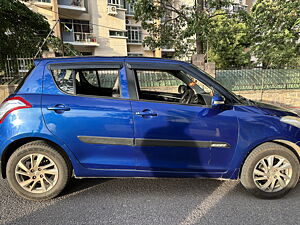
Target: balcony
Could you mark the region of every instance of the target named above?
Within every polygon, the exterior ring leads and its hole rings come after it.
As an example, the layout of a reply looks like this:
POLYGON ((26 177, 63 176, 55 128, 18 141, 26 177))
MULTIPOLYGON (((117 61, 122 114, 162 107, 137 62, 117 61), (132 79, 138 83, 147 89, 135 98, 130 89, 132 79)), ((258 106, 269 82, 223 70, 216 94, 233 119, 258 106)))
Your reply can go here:
POLYGON ((63 39, 64 43, 68 43, 73 45, 76 46, 89 46, 96 47, 100 45, 97 43, 97 39, 92 33, 76 32, 67 32, 63 31, 62 34, 63 39))
POLYGON ((58 0, 58 7, 61 9, 65 9, 79 11, 84 11, 82 12, 86 11, 86 6, 85 8, 84 0, 58 0))

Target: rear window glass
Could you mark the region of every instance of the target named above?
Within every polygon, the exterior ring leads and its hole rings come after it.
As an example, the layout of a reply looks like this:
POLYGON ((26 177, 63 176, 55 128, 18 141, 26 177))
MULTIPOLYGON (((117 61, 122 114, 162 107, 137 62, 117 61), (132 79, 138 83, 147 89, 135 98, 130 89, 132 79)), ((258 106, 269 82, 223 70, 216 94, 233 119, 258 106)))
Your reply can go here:
POLYGON ((97 96, 120 97, 119 73, 119 69, 56 69, 51 71, 53 75, 56 83, 59 88, 65 92, 71 94, 93 95, 97 96), (74 89, 74 85, 76 86, 74 89))
POLYGON ((53 70, 52 73, 57 84, 60 89, 65 92, 70 94, 74 94, 73 76, 73 74, 75 71, 76 70, 66 69, 59 69, 57 70, 53 70))

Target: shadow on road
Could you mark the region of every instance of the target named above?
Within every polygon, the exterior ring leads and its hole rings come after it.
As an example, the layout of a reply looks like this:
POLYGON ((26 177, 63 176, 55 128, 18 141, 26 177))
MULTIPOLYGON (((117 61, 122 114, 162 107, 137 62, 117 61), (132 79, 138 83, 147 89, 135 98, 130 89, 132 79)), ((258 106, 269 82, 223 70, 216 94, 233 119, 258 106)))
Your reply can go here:
POLYGON ((64 190, 60 195, 60 197, 67 195, 69 195, 80 191, 80 192, 84 190, 89 189, 96 186, 109 181, 113 179, 109 178, 102 178, 104 179, 96 178, 82 179, 78 179, 72 178, 67 186, 64 190))

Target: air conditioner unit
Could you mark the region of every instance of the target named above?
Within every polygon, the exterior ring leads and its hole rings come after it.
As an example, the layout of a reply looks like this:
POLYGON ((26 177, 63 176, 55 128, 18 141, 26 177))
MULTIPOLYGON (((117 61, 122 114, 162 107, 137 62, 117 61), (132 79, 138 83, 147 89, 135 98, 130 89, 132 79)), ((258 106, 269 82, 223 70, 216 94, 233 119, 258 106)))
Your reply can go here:
POLYGON ((108 5, 107 10, 108 15, 116 16, 118 14, 117 7, 118 6, 112 5, 108 5))

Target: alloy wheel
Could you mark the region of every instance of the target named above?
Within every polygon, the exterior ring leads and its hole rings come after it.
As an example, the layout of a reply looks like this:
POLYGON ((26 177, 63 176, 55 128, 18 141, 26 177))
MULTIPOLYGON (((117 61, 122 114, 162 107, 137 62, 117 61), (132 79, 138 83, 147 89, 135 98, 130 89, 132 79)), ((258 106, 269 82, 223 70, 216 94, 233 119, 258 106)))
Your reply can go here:
POLYGON ((18 183, 23 189, 31 193, 42 193, 46 192, 50 190, 54 187, 57 182, 59 173, 58 174, 58 169, 56 163, 48 157, 42 154, 29 154, 22 158, 17 164, 15 170, 15 176, 18 183))
POLYGON ((293 171, 292 170, 292 166, 290 162, 285 158, 281 156, 277 155, 269 155, 260 160, 255 166, 253 172, 253 179, 256 186, 261 190, 265 192, 277 192, 285 188, 289 183, 291 179, 293 171))

